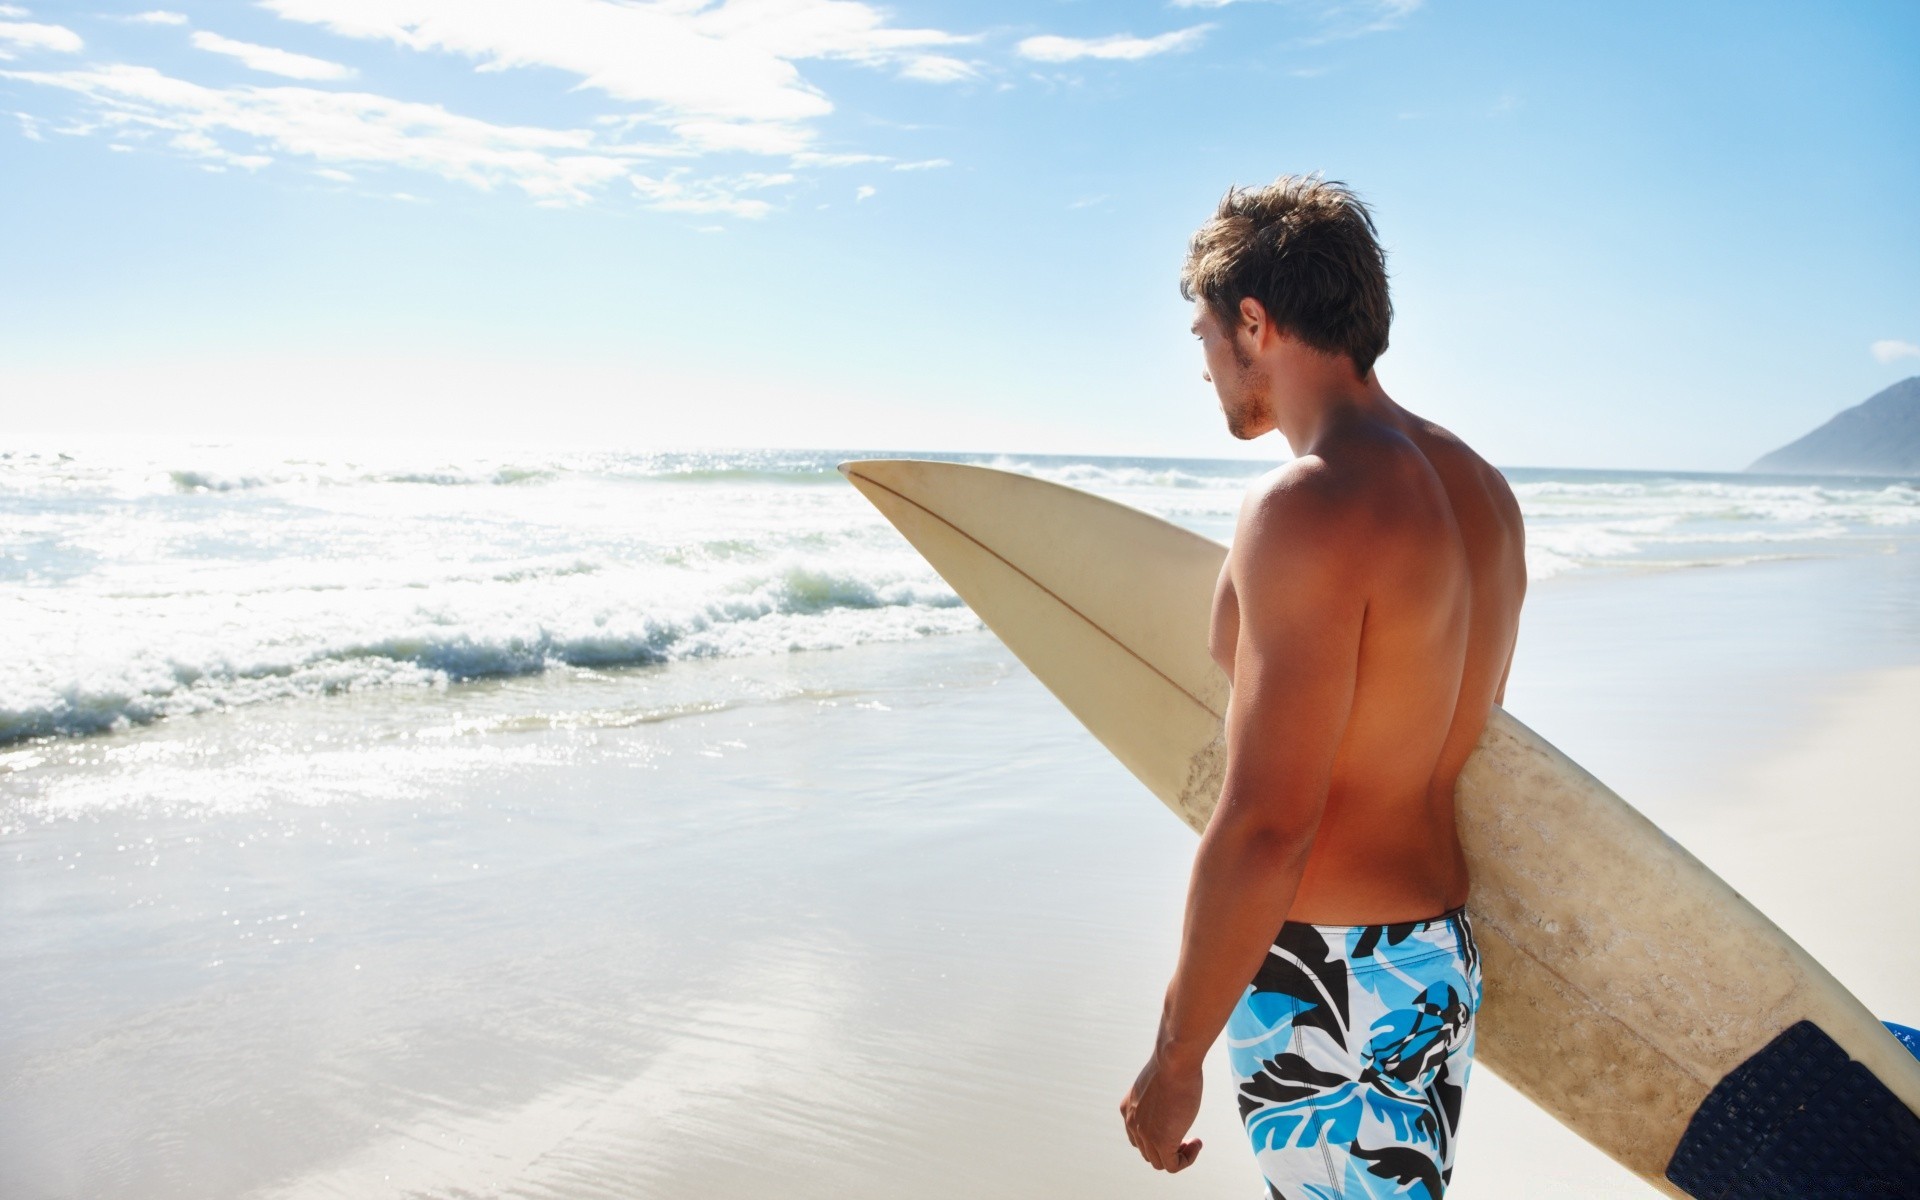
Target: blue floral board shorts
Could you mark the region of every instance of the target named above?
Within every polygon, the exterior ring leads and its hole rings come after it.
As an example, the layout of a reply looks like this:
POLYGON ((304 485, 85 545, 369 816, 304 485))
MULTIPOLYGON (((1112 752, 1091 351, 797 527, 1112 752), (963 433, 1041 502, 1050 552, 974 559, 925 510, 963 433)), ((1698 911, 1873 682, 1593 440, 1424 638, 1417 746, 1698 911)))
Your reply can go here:
POLYGON ((1479 955, 1464 908, 1428 920, 1394 925, 1324 926, 1287 922, 1229 1020, 1227 1034, 1240 1111, 1272 1200, 1441 1200, 1451 1173, 1455 1136, 1473 1050, 1474 1020, 1482 995, 1479 955))

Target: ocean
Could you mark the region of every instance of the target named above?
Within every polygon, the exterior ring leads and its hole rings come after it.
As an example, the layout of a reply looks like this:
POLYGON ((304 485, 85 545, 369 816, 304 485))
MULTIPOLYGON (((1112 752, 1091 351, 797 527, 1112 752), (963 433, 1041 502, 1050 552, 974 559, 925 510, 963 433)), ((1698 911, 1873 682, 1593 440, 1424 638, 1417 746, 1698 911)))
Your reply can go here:
MULTIPOLYGON (((0 452, 0 592, 10 637, 0 656, 0 746, 127 729, 157 721, 320 697, 452 687, 479 680, 548 677, 540 712, 501 713, 507 721, 597 719, 572 709, 560 680, 692 660, 737 659, 938 637, 980 627, 951 591, 839 476, 834 464, 872 452, 731 452, 313 456, 206 443, 169 449, 44 447, 0 452)), ((1900 481, 1522 469, 1507 472, 1526 514, 1531 578, 1870 553, 1920 535, 1920 487, 1900 481)), ((1014 470, 1094 491, 1226 541, 1241 493, 1269 464, 1242 461, 937 455, 1014 470)), ((712 695, 673 695, 672 704, 729 703, 724 687, 712 695)), ((622 708, 609 719, 669 715, 622 708)))
MULTIPOLYGON (((10 1197, 412 1196, 1095 1195, 1141 1182, 1111 1112, 1144 1051, 1172 950, 1191 839, 1080 731, 833 468, 872 451, 293 451, 256 445, 117 443, 103 436, 0 450, 0 1005, 0 1193, 10 1197)), ((1515 468, 1533 581, 1508 706, 1670 827, 1708 832, 1738 805, 1728 771, 1804 725, 1824 685, 1847 673, 1920 660, 1920 487, 1915 481, 1515 468)), ((948 455, 1083 487, 1225 540, 1257 461, 948 455)), ((1204 1169, 1236 1190, 1235 1149, 1223 1143, 1204 1169)), ((1231 1108, 1217 1095, 1212 1138, 1231 1139, 1231 1108)))

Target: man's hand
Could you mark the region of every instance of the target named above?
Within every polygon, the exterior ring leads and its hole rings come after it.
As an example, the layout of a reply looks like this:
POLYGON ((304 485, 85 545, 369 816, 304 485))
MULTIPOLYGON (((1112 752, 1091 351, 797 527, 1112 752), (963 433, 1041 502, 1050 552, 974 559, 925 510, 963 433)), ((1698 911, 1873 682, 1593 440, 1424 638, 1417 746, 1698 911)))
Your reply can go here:
POLYGON ((1129 1141, 1155 1169, 1177 1172, 1194 1162, 1203 1145, 1200 1140, 1180 1141, 1198 1115, 1203 1083, 1200 1063, 1185 1066, 1168 1063, 1157 1052, 1143 1069, 1120 1107, 1129 1141))

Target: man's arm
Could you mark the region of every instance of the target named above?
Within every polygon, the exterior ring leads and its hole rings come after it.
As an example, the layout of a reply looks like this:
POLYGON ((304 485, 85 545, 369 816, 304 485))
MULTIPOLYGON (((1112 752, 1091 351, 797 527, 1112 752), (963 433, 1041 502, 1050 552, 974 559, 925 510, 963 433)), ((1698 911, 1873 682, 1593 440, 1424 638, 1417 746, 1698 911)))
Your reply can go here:
POLYGON ((1364 544, 1324 465, 1312 459, 1297 461, 1244 511, 1228 567, 1241 612, 1226 730, 1227 762, 1222 796, 1199 845, 1192 874, 1179 962, 1167 994, 1153 1056, 1122 1107, 1131 1141, 1156 1168, 1178 1171, 1192 1161, 1200 1143, 1180 1143, 1198 1110, 1202 1059, 1262 962, 1293 901, 1326 802, 1334 759, 1351 710, 1366 599, 1362 576, 1364 544))

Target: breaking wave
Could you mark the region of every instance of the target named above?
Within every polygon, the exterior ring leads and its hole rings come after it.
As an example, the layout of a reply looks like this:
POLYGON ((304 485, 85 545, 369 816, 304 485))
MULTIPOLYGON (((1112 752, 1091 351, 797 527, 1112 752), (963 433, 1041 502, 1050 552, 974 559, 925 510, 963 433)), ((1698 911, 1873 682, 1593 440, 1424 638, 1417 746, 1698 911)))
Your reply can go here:
MULTIPOLYGON (((383 689, 444 688, 467 680, 776 654, 945 635, 980 627, 954 594, 834 469, 860 452, 741 451, 661 453, 586 451, 451 456, 373 449, 323 453, 211 444, 157 447, 17 446, 0 454, 0 593, 10 636, 0 650, 0 744, 53 735, 83 735, 218 709, 383 689)), ((1920 489, 1907 482, 1519 469, 1509 473, 1528 522, 1530 574, 1536 579, 1597 570, 1738 564, 1775 558, 1853 552, 1920 535, 1920 489)), ((1267 466, 1249 461, 942 455, 1096 491, 1219 538, 1229 537, 1240 494, 1267 466)))
POLYGON ((0 745, 36 737, 97 733, 195 713, 272 701, 389 688, 441 688, 464 681, 565 669, 650 666, 679 660, 787 653, 977 630, 979 622, 931 571, 908 575, 881 566, 864 574, 819 562, 794 561, 720 578, 665 580, 632 570, 543 576, 544 587, 501 588, 471 581, 363 589, 346 596, 305 591, 254 594, 246 602, 249 620, 207 621, 200 629, 179 628, 183 596, 163 595, 99 604, 100 616, 138 634, 101 637, 77 656, 60 649, 66 632, 78 637, 85 618, 41 622, 40 652, 10 662, 0 697, 0 745))

